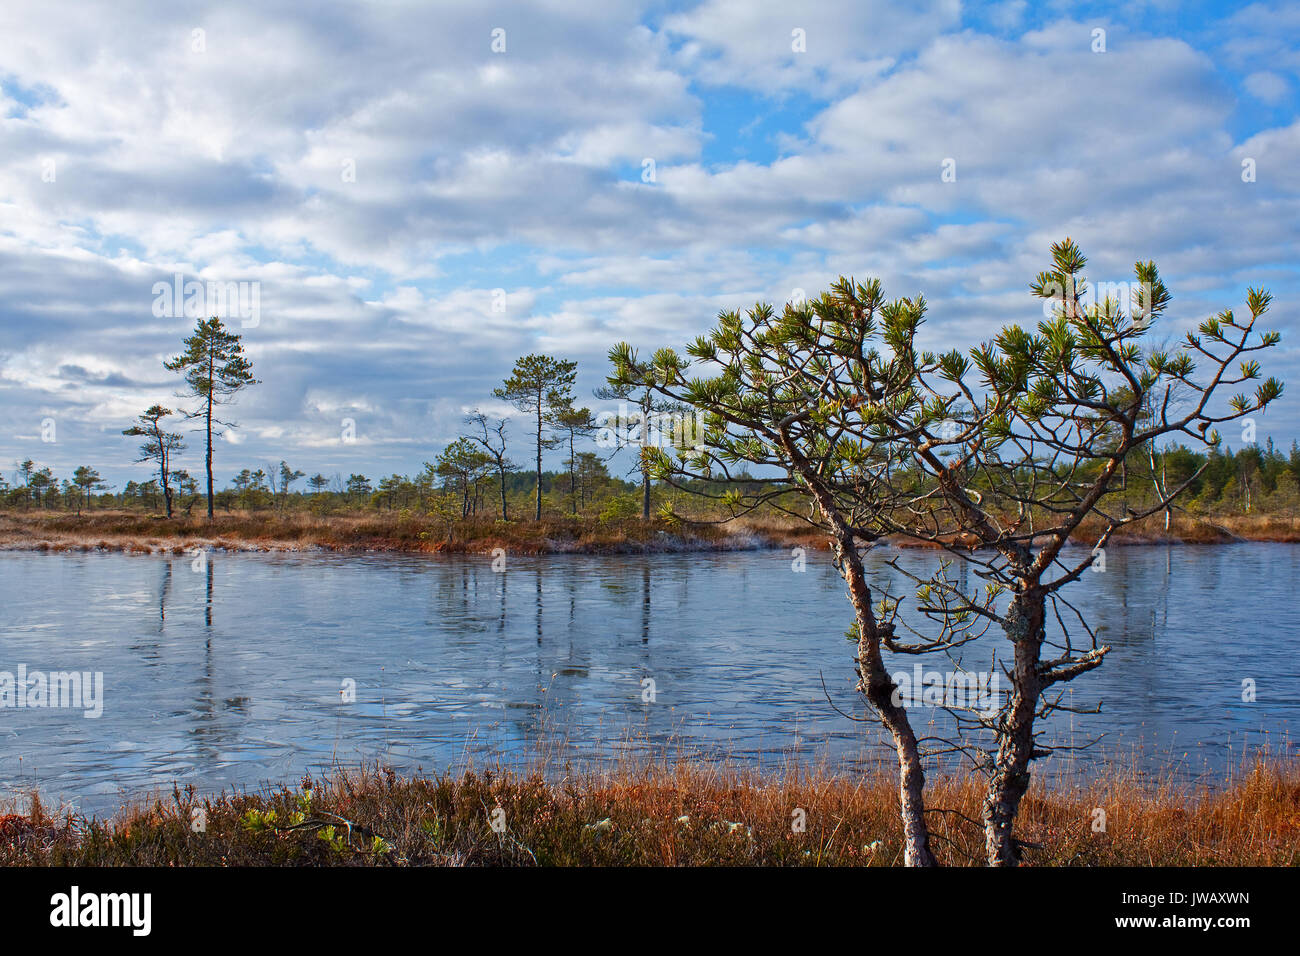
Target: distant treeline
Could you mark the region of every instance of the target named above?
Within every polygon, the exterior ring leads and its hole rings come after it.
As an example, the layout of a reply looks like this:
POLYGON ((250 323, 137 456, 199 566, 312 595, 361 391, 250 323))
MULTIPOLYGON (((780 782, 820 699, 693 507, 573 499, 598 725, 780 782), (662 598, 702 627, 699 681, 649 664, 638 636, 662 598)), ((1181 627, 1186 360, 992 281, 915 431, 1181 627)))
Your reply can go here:
MULTIPOLYGON (((619 404, 618 416, 597 416, 578 404, 574 390, 578 363, 540 354, 521 356, 493 397, 513 405, 520 417, 491 417, 476 409, 465 416, 462 433, 416 475, 308 474, 285 463, 241 470, 219 489, 213 471, 213 426, 230 428, 213 413, 257 381, 237 335, 215 318, 200 321, 181 355, 163 363, 166 370, 182 373, 195 403, 187 412, 151 405, 122 434, 140 439, 138 463, 148 463, 153 477, 110 489, 93 466, 83 465, 64 477, 30 459, 17 463, 12 482, 0 475, 0 500, 6 508, 71 509, 111 508, 190 513, 201 499, 207 512, 305 511, 320 514, 366 511, 420 513, 450 519, 493 516, 508 520, 530 510, 538 520, 546 513, 605 518, 648 518, 658 508, 667 516, 725 518, 734 496, 762 491, 763 479, 739 473, 727 486, 677 479, 675 486, 652 480, 651 450, 673 438, 701 439, 691 431, 694 409, 658 398, 652 388, 611 384, 596 390, 595 397, 619 404), (197 478, 174 462, 187 448, 183 434, 169 430, 168 420, 178 414, 205 430, 203 473, 197 478), (611 474, 607 466, 615 450, 631 449, 633 482, 611 474), (542 470, 543 451, 557 449, 565 453, 562 472, 542 470), (512 458, 524 453, 527 466, 512 458), (596 450, 578 450, 592 442, 596 450)), ((1295 441, 1286 455, 1268 439, 1264 445, 1200 452, 1178 445, 1160 449, 1146 446, 1126 458, 1122 495, 1135 509, 1162 500, 1166 492, 1192 479, 1179 507, 1206 514, 1295 513, 1300 502, 1300 448, 1295 441)), ((764 509, 779 511, 786 502, 785 495, 768 500, 764 509)))
MULTIPOLYGON (((323 514, 353 512, 445 512, 450 516, 477 517, 499 513, 500 476, 483 473, 447 473, 446 463, 429 462, 417 476, 396 474, 373 478, 360 473, 307 476, 283 462, 277 466, 242 470, 214 496, 218 512, 275 511, 323 514)), ((1189 511, 1209 514, 1300 514, 1300 445, 1294 442, 1285 454, 1270 439, 1263 444, 1202 454, 1177 445, 1152 457, 1129 467, 1126 498, 1136 507, 1155 496, 1154 476, 1164 487, 1175 487, 1193 476, 1184 505, 1189 511)), ((0 499, 7 508, 159 510, 164 502, 159 480, 129 481, 121 490, 106 489, 96 470, 84 465, 63 479, 30 460, 19 463, 12 482, 0 475, 0 499)), ((610 474, 605 461, 594 452, 579 452, 572 472, 542 471, 542 503, 547 512, 623 518, 635 518, 641 510, 639 484, 610 474)), ((522 511, 533 502, 537 478, 534 472, 506 471, 505 494, 511 510, 522 511)), ((655 485, 651 492, 656 507, 671 498, 678 513, 708 514, 707 498, 672 494, 673 490, 655 485)), ((182 469, 171 473, 179 510, 190 512, 202 498, 197 481, 182 469)), ((751 492, 765 486, 761 478, 752 478, 751 492)))
POLYGON ((238 336, 215 317, 199 321, 180 355, 162 362, 166 370, 181 374, 193 403, 189 410, 150 405, 121 434, 141 440, 135 462, 149 466, 151 476, 112 490, 95 467, 82 464, 69 476, 56 476, 50 468, 30 459, 16 463, 12 484, 0 475, 0 503, 9 508, 73 510, 115 508, 190 514, 201 499, 206 513, 271 510, 328 513, 364 511, 407 511, 459 519, 494 514, 505 521, 531 503, 538 520, 545 509, 577 516, 595 511, 602 517, 649 516, 651 482, 644 455, 638 455, 640 487, 609 474, 607 463, 617 449, 637 445, 647 426, 645 414, 660 410, 647 396, 611 388, 597 390, 600 397, 621 400, 621 415, 640 399, 642 413, 605 423, 604 440, 595 442, 606 454, 579 450, 579 445, 603 430, 590 410, 575 403, 576 363, 540 354, 522 356, 493 395, 521 412, 522 438, 512 433, 510 417, 491 417, 475 409, 463 418, 464 430, 416 475, 308 474, 281 460, 278 465, 242 469, 221 489, 214 475, 214 437, 232 426, 216 415, 245 389, 259 384, 238 336), (170 423, 176 417, 198 424, 204 455, 199 477, 175 464, 187 449, 187 438, 170 423), (543 450, 567 450, 563 474, 542 470, 543 450), (530 472, 510 457, 521 446, 529 456, 530 472))
MULTIPOLYGON (((283 464, 283 468, 243 469, 214 495, 218 512, 269 511, 328 513, 409 511, 423 513, 450 506, 459 515, 462 496, 461 482, 453 477, 439 477, 433 464, 416 476, 395 474, 374 479, 362 474, 306 475, 283 464)), ((158 479, 128 482, 119 490, 106 489, 96 470, 82 465, 71 478, 59 479, 49 468, 27 461, 18 464, 13 483, 0 476, 0 499, 6 508, 64 510, 110 509, 156 511, 164 506, 163 492, 158 479)), ((640 511, 636 484, 610 475, 604 462, 593 454, 577 471, 578 512, 584 514, 611 510, 632 518, 640 511)), ((499 515, 499 487, 497 478, 485 477, 470 481, 466 516, 499 515)), ((543 500, 548 510, 570 513, 569 472, 542 472, 543 500)), ((203 511, 198 481, 180 469, 171 475, 178 512, 203 511)), ((520 511, 533 501, 536 477, 533 473, 507 472, 506 491, 508 501, 520 511)))

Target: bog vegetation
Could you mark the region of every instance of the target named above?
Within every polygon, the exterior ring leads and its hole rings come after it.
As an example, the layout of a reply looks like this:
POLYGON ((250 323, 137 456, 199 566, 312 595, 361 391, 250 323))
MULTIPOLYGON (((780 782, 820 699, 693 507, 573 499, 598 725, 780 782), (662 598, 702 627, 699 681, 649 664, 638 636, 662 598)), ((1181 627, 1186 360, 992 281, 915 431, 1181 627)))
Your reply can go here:
MULTIPOLYGON (((482 771, 428 778, 403 778, 387 771, 340 772, 272 790, 204 798, 182 789, 105 819, 87 819, 33 805, 26 814, 0 815, 0 865, 7 866, 302 866, 892 866, 902 863, 903 843, 890 774, 882 771, 851 777, 816 770, 761 777, 734 768, 677 763, 671 766, 649 764, 567 775, 482 771)), ((1292 769, 1256 764, 1222 790, 1202 790, 1166 781, 1154 784, 1119 768, 1089 781, 1062 785, 1031 795, 1023 812, 1028 862, 1040 866, 1294 866, 1300 863, 1300 778, 1292 769), (1098 807, 1111 808, 1104 829, 1096 825, 1098 807)), ((932 782, 934 800, 950 811, 936 817, 936 855, 945 866, 969 866, 983 863, 978 817, 982 792, 975 778, 941 777, 932 782)))
POLYGON ((1268 292, 1250 288, 1241 312, 1226 308, 1177 340, 1158 335, 1172 297, 1153 262, 1135 262, 1133 302, 1088 299, 1084 253, 1069 239, 1052 245, 1048 266, 1029 285, 1044 314, 1031 329, 1010 323, 988 341, 938 354, 921 347, 928 306, 922 296, 888 299, 879 281, 842 278, 816 300, 721 313, 715 328, 679 350, 663 347, 644 357, 625 342, 611 348, 608 383, 595 397, 621 402, 617 415, 596 416, 575 397, 576 363, 540 354, 522 356, 493 395, 519 411, 519 422, 472 410, 461 434, 415 476, 310 476, 286 463, 240 471, 222 492, 212 485, 214 413, 256 382, 238 341, 216 318, 202 322, 167 368, 181 372, 196 403, 186 416, 203 422, 206 490, 176 464, 184 439, 163 424, 170 410, 153 405, 127 431, 158 475, 112 494, 85 465, 60 488, 48 470, 25 461, 7 498, 17 508, 163 507, 172 516, 174 486, 185 514, 203 497, 210 522, 219 512, 397 513, 399 533, 428 536, 419 521, 435 520, 441 536, 519 518, 637 520, 647 529, 698 527, 742 519, 799 521, 831 548, 848 593, 859 690, 894 746, 901 859, 911 866, 940 863, 936 814, 973 791, 926 785, 925 767, 938 754, 960 754, 971 762, 979 806, 961 814, 983 833, 975 855, 995 867, 1020 863, 1027 845, 1024 812, 1037 764, 1059 748, 1040 728, 1064 703, 1064 686, 1103 665, 1110 648, 1068 598, 1069 588, 1105 561, 1105 547, 1120 535, 1155 523, 1168 532, 1186 515, 1294 516, 1300 455, 1254 440, 1259 418, 1283 394, 1282 382, 1264 375, 1259 359, 1281 341, 1260 322, 1272 303, 1268 292), (933 655, 962 675, 977 661, 1008 680, 992 708, 942 703, 956 723, 944 739, 918 737, 890 667, 908 655, 933 655), (902 593, 877 589, 863 554, 885 539, 927 546, 935 556, 927 572, 897 570, 911 581, 902 593), (631 450, 631 476, 610 475, 612 453, 631 450), (546 450, 564 449, 563 471, 544 471, 546 450), (1224 435, 1242 438, 1234 452, 1224 435))

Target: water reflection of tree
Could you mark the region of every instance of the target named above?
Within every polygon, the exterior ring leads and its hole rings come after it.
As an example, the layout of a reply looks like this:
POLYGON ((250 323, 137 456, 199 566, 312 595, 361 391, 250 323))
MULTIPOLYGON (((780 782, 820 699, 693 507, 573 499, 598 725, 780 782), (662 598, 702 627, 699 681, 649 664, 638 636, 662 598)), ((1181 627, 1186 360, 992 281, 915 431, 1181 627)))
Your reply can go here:
MULTIPOLYGON (((248 719, 249 698, 240 694, 227 698, 220 695, 217 671, 218 663, 215 628, 215 562, 213 552, 208 552, 204 557, 204 641, 202 665, 196 681, 193 725, 190 732, 194 741, 194 762, 201 778, 212 779, 220 774, 229 745, 240 739, 242 726, 248 719)), ((237 600, 248 600, 247 595, 237 592, 237 600)))
POLYGON ((495 578, 499 579, 499 604, 498 633, 504 634, 506 629, 507 615, 507 572, 503 571, 494 575, 495 578))
POLYGON ((170 595, 172 580, 172 560, 164 560, 162 567, 162 579, 159 591, 159 632, 161 633, 166 621, 167 601, 170 595))
POLYGON ((643 644, 648 644, 650 637, 651 607, 651 571, 648 561, 642 566, 642 613, 641 632, 643 644))
POLYGON ((164 559, 160 564, 160 575, 157 594, 158 624, 153 638, 145 636, 142 628, 142 637, 129 645, 131 650, 141 652, 145 661, 153 666, 161 661, 161 638, 165 631, 167 608, 172 588, 172 563, 170 559, 164 559))
POLYGON ((194 743, 194 760, 201 777, 206 777, 216 771, 220 753, 218 742, 223 737, 215 707, 215 665, 212 635, 214 615, 214 562, 212 554, 205 554, 204 559, 205 587, 205 626, 203 659, 202 666, 196 685, 195 717, 191 733, 194 743))

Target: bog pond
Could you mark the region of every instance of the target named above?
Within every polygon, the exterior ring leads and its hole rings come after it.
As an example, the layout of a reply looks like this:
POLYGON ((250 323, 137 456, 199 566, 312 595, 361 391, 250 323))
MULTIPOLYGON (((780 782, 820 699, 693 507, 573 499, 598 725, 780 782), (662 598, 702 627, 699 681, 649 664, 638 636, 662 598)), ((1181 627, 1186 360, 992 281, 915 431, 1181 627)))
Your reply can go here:
MULTIPOLYGON (((46 799, 100 814, 151 791, 192 784, 202 793, 295 781, 330 765, 387 764, 401 771, 439 771, 458 766, 617 758, 630 752, 730 762, 770 770, 794 761, 849 767, 882 757, 875 726, 848 719, 864 711, 853 690, 853 647, 843 636, 852 619, 842 583, 825 552, 809 553, 804 572, 795 572, 788 551, 708 554, 509 557, 500 571, 487 556, 276 554, 212 554, 201 562, 184 555, 1 553, 0 560, 0 678, 75 672, 103 675, 97 718, 86 707, 0 706, 0 787, 7 796, 37 788, 46 799)), ((1099 715, 1057 713, 1049 730, 1056 742, 1098 745, 1060 757, 1079 767, 1115 755, 1143 771, 1213 778, 1255 746, 1294 754, 1289 730, 1300 715, 1300 546, 1254 544, 1111 548, 1104 573, 1088 573, 1067 595, 1114 649, 1104 666, 1069 686, 1073 707, 1103 706, 1099 715)), ((885 560, 921 561, 918 555, 882 549, 870 557, 879 582, 903 583, 885 560)), ((916 711, 919 726, 943 731, 945 713, 916 711)))

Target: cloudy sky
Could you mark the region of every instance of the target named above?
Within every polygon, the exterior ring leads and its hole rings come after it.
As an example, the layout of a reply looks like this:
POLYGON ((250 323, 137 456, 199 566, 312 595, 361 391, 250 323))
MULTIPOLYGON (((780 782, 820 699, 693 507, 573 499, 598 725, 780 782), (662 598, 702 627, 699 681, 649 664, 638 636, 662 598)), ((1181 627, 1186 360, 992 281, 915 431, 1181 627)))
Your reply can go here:
MULTIPOLYGON (((86 462, 117 486, 144 473, 121 429, 154 401, 178 406, 176 378, 161 367, 194 322, 158 307, 157 282, 243 282, 259 295, 257 315, 234 318, 263 384, 245 394, 231 415, 241 426, 218 450, 218 479, 284 459, 309 473, 413 473, 457 433, 464 411, 488 399, 516 356, 536 349, 579 361, 581 395, 603 381, 609 344, 679 345, 710 325, 718 310, 818 291, 839 274, 882 277, 889 295, 926 294, 931 344, 973 344, 1005 321, 1035 322, 1042 309, 1025 291, 1052 241, 1070 235, 1086 250, 1092 280, 1127 281, 1135 259, 1156 258, 1175 298, 1161 334, 1174 334, 1265 284, 1277 295, 1271 323, 1288 337, 1266 366, 1294 383, 1259 429, 1286 445, 1300 435, 1297 246, 1300 230, 1300 4, 970 2, 857 0, 800 4, 721 0, 692 3, 300 3, 295 1, 52 4, 5 0, 0 18, 0 471, 28 457, 64 476, 86 462), (355 421, 355 442, 342 441, 344 419, 355 421)), ((181 464, 201 469, 196 443, 181 464)))

